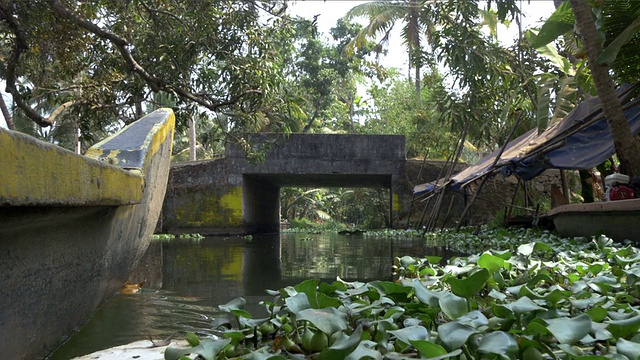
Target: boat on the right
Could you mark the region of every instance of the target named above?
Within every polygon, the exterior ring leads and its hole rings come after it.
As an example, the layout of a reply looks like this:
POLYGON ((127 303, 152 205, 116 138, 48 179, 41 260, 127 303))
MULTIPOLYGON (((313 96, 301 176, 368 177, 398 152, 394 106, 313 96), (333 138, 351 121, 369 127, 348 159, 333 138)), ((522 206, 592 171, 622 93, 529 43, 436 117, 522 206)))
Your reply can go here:
POLYGON ((590 237, 595 235, 602 234, 619 242, 626 240, 640 242, 640 198, 633 199, 561 205, 551 210, 545 215, 552 220, 558 234, 565 237, 590 237))

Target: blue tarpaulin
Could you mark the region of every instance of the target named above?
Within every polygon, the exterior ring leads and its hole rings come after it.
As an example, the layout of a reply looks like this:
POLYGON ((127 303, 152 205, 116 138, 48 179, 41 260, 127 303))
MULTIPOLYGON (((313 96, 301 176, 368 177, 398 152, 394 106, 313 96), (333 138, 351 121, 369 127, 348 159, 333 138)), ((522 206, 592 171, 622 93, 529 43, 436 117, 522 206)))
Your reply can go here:
MULTIPOLYGON (((497 162, 495 162, 499 149, 454 176, 448 181, 441 179, 437 181, 414 186, 414 196, 430 192, 441 186, 449 186, 454 189, 458 189, 483 176, 500 171, 506 176, 514 173, 524 180, 530 180, 549 168, 573 170, 584 170, 592 168, 604 162, 616 152, 601 105, 599 97, 594 97, 578 105, 564 118, 539 134, 537 129, 533 129, 508 143, 497 162)), ((633 135, 640 133, 640 98, 635 97, 635 90, 639 83, 626 85, 616 90, 633 135)))

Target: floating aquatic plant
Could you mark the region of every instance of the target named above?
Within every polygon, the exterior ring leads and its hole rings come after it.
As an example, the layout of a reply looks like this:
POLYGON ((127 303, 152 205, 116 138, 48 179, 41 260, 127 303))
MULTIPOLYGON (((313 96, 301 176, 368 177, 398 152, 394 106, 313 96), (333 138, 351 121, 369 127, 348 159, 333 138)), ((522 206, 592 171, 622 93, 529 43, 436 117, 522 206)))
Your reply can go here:
POLYGON ((254 320, 244 308, 246 303, 241 297, 219 307, 229 314, 229 321, 217 323, 218 339, 203 339, 188 348, 168 348, 165 359, 175 360, 187 354, 199 354, 205 359, 243 358, 260 359, 296 359, 307 358, 330 359, 449 359, 640 359, 640 251, 633 246, 616 243, 603 236, 592 239, 562 239, 548 232, 494 230, 476 235, 469 233, 440 233, 427 235, 427 242, 440 236, 456 251, 483 248, 467 256, 453 258, 444 263, 437 257, 401 257, 396 259, 395 270, 398 281, 349 282, 339 278, 331 284, 312 280, 281 289, 267 291, 274 299, 261 303, 268 311, 269 317, 254 320))

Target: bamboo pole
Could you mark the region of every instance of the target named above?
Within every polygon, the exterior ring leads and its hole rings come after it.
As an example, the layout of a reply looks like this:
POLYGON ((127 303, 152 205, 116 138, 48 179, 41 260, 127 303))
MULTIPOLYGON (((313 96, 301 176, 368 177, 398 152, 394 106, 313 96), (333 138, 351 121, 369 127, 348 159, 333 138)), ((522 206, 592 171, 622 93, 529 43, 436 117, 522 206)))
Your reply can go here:
MULTIPOLYGON (((458 231, 462 225, 470 208, 473 204, 481 190, 488 178, 488 174, 485 174, 482 179, 480 184, 476 190, 471 200, 464 209, 459 221, 456 227, 456 231, 458 231)), ((516 122, 510 132, 505 142, 496 156, 491 167, 492 168, 496 165, 507 146, 516 129, 520 122, 523 117, 523 112, 518 117, 516 122)))

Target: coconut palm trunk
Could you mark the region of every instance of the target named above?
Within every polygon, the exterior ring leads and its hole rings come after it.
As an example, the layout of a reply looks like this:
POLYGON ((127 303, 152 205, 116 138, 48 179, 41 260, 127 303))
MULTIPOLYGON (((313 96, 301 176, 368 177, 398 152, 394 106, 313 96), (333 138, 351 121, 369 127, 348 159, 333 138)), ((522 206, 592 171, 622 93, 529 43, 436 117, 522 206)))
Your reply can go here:
POLYGON ((570 0, 578 27, 582 36, 589 65, 598 95, 601 100, 603 109, 621 166, 631 175, 640 175, 640 145, 633 136, 627 120, 623 112, 616 94, 613 81, 609 74, 609 69, 607 65, 597 64, 597 58, 602 52, 602 45, 599 39, 589 4, 587 0, 570 0))

